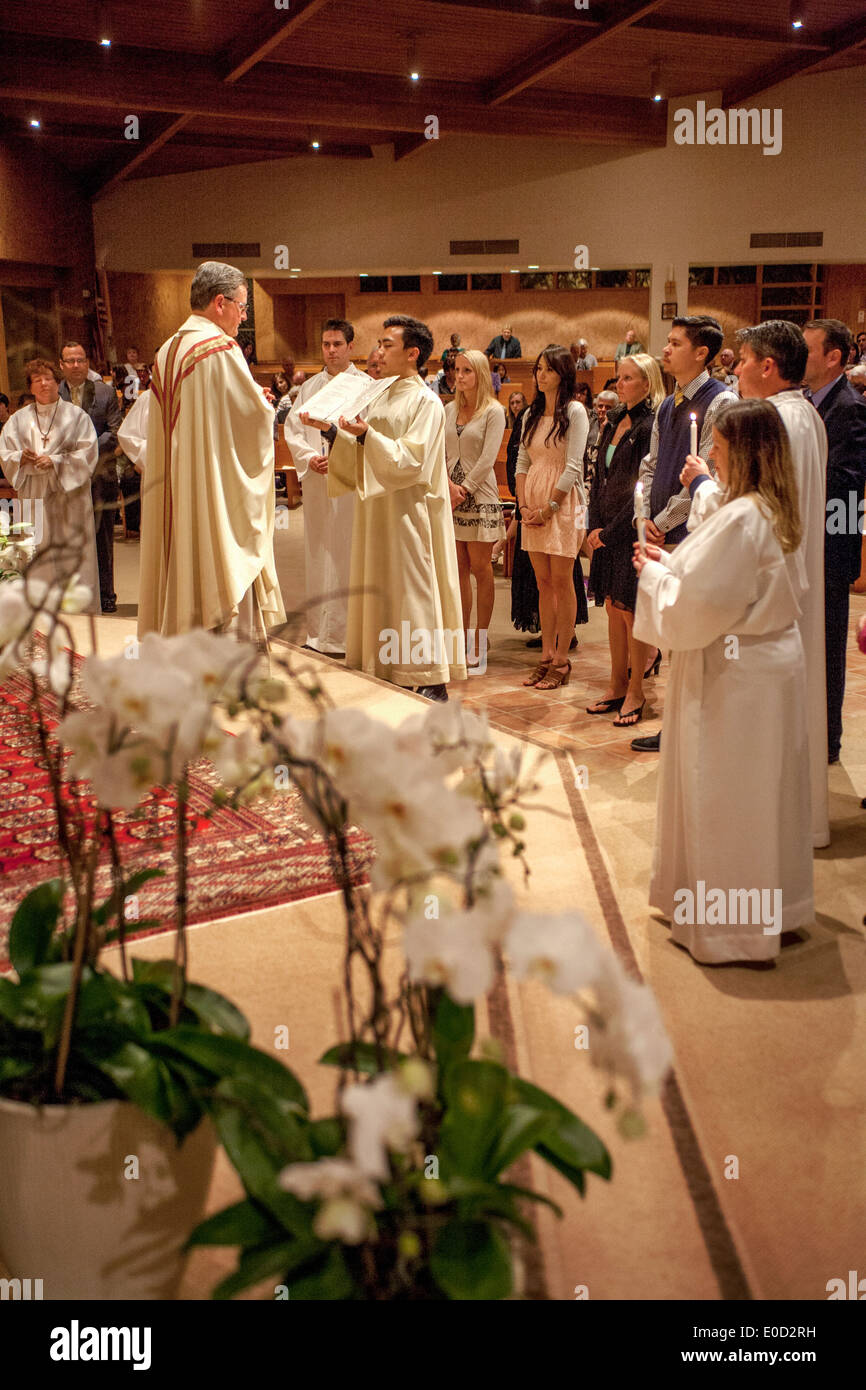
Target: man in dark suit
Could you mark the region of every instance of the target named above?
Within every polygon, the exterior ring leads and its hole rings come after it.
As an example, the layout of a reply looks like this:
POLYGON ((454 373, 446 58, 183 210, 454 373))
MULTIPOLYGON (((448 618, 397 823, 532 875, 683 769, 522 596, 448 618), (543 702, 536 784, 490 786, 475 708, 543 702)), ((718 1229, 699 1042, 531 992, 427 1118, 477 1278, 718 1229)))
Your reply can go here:
POLYGON ((493 338, 485 350, 486 355, 497 360, 509 358, 519 358, 521 354, 521 343, 513 334, 510 325, 502 329, 500 334, 493 338))
POLYGON ((860 573, 866 469, 866 400, 850 386, 844 371, 852 345, 851 333, 841 321, 819 319, 808 324, 803 331, 809 351, 805 375, 807 392, 825 424, 829 445, 826 498, 825 575, 825 618, 829 763, 838 763, 840 754, 849 610, 849 587, 860 573))
POLYGON ((115 613, 117 608, 113 569, 113 538, 118 487, 115 454, 118 428, 122 419, 115 389, 102 382, 88 379, 89 363, 84 347, 79 342, 69 341, 63 345, 60 356, 60 367, 64 379, 60 387, 60 396, 83 409, 90 418, 97 433, 99 446, 99 461, 92 480, 91 491, 94 508, 101 605, 103 613, 115 613))

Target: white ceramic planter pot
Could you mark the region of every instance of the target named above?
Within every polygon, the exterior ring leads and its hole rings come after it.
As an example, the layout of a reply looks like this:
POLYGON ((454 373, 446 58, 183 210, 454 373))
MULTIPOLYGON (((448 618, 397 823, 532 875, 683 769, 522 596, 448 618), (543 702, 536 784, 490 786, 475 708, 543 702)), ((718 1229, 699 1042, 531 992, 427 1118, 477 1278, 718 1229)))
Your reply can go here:
POLYGON ((183 1271, 181 1247, 203 1215, 216 1155, 216 1136, 210 1121, 203 1121, 178 1149, 173 1133, 126 1101, 110 1101, 79 1105, 35 1107, 0 1098, 0 1257, 11 1278, 41 1280, 44 1299, 100 1300, 173 1299, 183 1271))

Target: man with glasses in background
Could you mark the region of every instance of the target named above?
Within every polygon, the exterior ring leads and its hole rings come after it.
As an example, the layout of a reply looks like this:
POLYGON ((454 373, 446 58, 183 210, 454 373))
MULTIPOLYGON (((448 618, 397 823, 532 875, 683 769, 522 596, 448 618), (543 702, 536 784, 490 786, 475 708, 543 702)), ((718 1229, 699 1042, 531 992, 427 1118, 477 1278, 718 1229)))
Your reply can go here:
POLYGON ((178 634, 200 626, 215 632, 234 631, 240 639, 265 642, 268 630, 286 621, 273 557, 274 501, 273 411, 265 393, 250 374, 236 338, 246 314, 248 287, 243 271, 211 260, 199 266, 190 288, 191 315, 158 351, 153 367, 142 490, 142 528, 138 633, 178 634))
POLYGON ((93 501, 101 612, 116 613, 117 605, 114 584, 114 528, 119 491, 116 458, 121 413, 115 387, 91 379, 88 356, 82 344, 74 339, 63 344, 60 355, 60 368, 63 378, 59 391, 60 398, 80 408, 89 416, 98 436, 99 460, 91 481, 91 496, 93 501))

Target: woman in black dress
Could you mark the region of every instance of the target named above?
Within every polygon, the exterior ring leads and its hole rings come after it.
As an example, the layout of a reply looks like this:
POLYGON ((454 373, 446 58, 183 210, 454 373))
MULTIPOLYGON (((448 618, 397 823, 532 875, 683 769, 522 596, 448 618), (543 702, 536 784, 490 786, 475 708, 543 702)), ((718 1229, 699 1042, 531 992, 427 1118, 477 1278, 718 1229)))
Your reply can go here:
MULTIPOLYGON (((515 514, 509 526, 506 539, 514 540, 511 617, 512 624, 517 630, 536 634, 540 632, 540 621, 537 584, 528 551, 523 551, 519 511, 515 503, 515 514)), ((506 476, 511 495, 516 496, 516 463, 527 404, 526 399, 522 392, 512 392, 508 401, 507 420, 511 428, 506 455, 506 476)), ((574 574, 577 603, 576 624, 588 623, 588 608, 580 556, 575 561, 574 574)), ((540 636, 530 638, 526 646, 541 648, 542 644, 540 636)), ((575 636, 569 651, 579 645, 575 636)), ((498 552, 495 546, 494 559, 498 552)))
POLYGON ((634 539, 634 493, 642 458, 649 452, 654 412, 665 396, 658 364, 647 354, 637 354, 621 359, 618 365, 617 392, 621 405, 608 412, 607 422, 599 443, 595 477, 590 499, 587 542, 592 553, 590 585, 597 606, 606 605, 612 671, 605 697, 586 709, 589 714, 621 713, 613 722, 618 727, 630 727, 641 720, 644 706, 643 679, 658 668, 660 653, 655 654, 647 671, 650 649, 632 637, 637 580, 632 561, 634 539))

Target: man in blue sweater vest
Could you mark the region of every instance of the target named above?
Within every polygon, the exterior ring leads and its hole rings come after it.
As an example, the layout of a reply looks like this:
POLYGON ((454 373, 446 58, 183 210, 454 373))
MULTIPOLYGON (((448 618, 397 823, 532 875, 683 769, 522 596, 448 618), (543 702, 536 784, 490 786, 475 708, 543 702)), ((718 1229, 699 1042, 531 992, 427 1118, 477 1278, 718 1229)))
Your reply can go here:
MULTIPOLYGON (((642 484, 647 540, 671 550, 686 537, 691 500, 689 489, 680 485, 679 477, 690 451, 691 415, 695 415, 698 434, 698 455, 706 460, 711 449, 713 420, 724 403, 738 400, 738 396, 710 374, 708 368, 722 346, 725 337, 717 319, 707 316, 683 316, 674 319, 663 354, 664 368, 676 381, 675 394, 664 399, 655 416, 649 453, 642 462, 638 478, 642 484)), ((660 744, 660 733, 633 740, 631 746, 637 751, 658 751, 660 744)))

